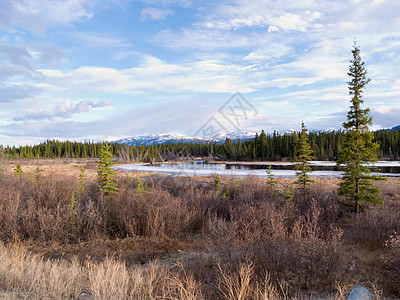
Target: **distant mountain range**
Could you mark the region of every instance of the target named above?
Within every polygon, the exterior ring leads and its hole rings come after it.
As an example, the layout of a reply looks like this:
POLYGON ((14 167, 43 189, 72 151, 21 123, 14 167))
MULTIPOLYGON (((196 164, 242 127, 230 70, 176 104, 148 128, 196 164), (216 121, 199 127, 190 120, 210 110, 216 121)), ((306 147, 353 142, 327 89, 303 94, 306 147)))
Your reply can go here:
MULTIPOLYGON (((133 137, 125 138, 113 141, 115 143, 138 146, 145 145, 155 145, 171 143, 204 143, 212 141, 218 143, 224 143, 226 138, 228 138, 235 142, 239 140, 244 141, 254 138, 257 132, 243 131, 238 131, 225 134, 216 134, 208 138, 193 136, 189 136, 181 134, 176 133, 162 134, 157 134, 141 135, 133 137)), ((400 124, 390 129, 385 130, 400 130, 400 124)), ((292 130, 282 132, 277 133, 279 134, 290 133, 295 132, 292 130)), ((314 132, 330 131, 328 130, 315 130, 314 132)))
POLYGON ((397 126, 396 126, 390 129, 393 130, 400 130, 400 125, 399 125, 397 126))
POLYGON ((141 135, 134 137, 125 138, 113 141, 115 143, 140 146, 143 145, 154 145, 172 143, 204 143, 212 141, 218 143, 224 143, 226 138, 228 138, 235 142, 239 140, 243 141, 251 139, 255 137, 256 133, 254 132, 242 131, 225 134, 216 134, 208 138, 199 137, 195 136, 188 136, 180 134, 175 133, 163 134, 159 134, 141 135))

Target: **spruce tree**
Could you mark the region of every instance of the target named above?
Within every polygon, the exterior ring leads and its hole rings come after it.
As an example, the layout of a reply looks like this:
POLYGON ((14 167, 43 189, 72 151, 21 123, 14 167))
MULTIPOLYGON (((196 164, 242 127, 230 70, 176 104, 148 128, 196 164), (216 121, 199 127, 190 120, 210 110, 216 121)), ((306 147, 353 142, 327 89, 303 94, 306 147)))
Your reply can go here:
POLYGON ((345 165, 345 171, 340 184, 339 193, 344 199, 340 202, 346 205, 350 205, 354 207, 354 212, 358 213, 360 209, 364 209, 363 203, 366 202, 378 204, 384 203, 380 197, 381 191, 373 186, 372 180, 384 179, 380 176, 372 176, 368 167, 374 163, 377 159, 376 152, 379 147, 378 143, 373 142, 374 134, 368 130, 372 123, 372 119, 369 108, 362 109, 361 105, 364 101, 362 96, 365 86, 369 83, 370 79, 366 77, 367 73, 361 58, 359 47, 355 41, 352 51, 353 58, 350 61, 348 76, 352 79, 348 82, 348 87, 351 98, 351 104, 350 109, 347 115, 347 122, 342 123, 345 131, 342 145, 338 157, 337 165, 345 165))
POLYGON ((97 175, 98 181, 100 185, 101 189, 105 195, 109 196, 112 194, 117 192, 118 190, 116 182, 117 182, 117 179, 113 177, 116 173, 111 167, 112 163, 113 165, 112 159, 113 157, 108 142, 101 145, 99 155, 99 165, 97 175))
POLYGON ((17 177, 21 177, 23 174, 22 168, 21 168, 20 164, 17 164, 15 168, 14 169, 14 175, 17 177))
POLYGON ((314 159, 313 152, 308 141, 307 130, 305 127, 304 122, 302 122, 302 129, 300 135, 299 144, 298 159, 300 163, 296 165, 296 171, 297 169, 296 175, 298 178, 297 183, 303 191, 303 195, 305 195, 306 187, 307 183, 315 181, 311 180, 308 174, 312 171, 309 165, 309 160, 314 159))
POLYGON ((81 193, 85 190, 85 186, 86 184, 87 178, 85 174, 85 170, 82 165, 81 167, 80 165, 80 171, 78 183, 77 189, 79 193, 81 193))

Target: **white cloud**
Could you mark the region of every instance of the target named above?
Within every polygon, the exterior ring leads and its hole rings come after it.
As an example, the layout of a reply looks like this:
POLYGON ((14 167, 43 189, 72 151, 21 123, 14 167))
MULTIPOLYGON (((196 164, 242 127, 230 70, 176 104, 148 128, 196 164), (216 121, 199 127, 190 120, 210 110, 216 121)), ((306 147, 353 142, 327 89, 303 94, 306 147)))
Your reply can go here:
POLYGON ((75 104, 76 101, 68 100, 62 101, 62 103, 55 107, 53 111, 47 109, 34 107, 26 108, 22 108, 22 115, 17 116, 12 119, 14 121, 31 121, 50 120, 54 122, 55 118, 62 119, 66 119, 70 118, 75 115, 85 114, 95 109, 107 109, 112 108, 113 104, 108 100, 104 100, 100 102, 96 103, 87 100, 83 100, 75 104))
POLYGON ((149 19, 154 20, 161 20, 165 19, 168 15, 171 15, 175 12, 169 9, 163 9, 152 7, 145 7, 141 12, 141 13, 140 17, 142 21, 145 21, 149 19))
POLYGON ((132 45, 124 38, 112 37, 103 35, 93 32, 84 32, 76 32, 67 34, 78 40, 81 48, 83 44, 84 45, 91 48, 95 47, 108 48, 125 47, 129 47, 132 45))
POLYGON ((272 42, 263 46, 262 48, 259 48, 254 51, 250 52, 247 56, 244 57, 245 60, 272 60, 277 59, 283 57, 287 57, 289 53, 293 51, 294 49, 285 45, 281 43, 272 42))
POLYGON ((21 116, 13 118, 13 121, 18 121, 37 120, 52 119, 53 117, 53 115, 48 111, 44 109, 36 109, 38 110, 32 109, 26 109, 23 116, 21 116))
POLYGON ((169 29, 165 29, 156 34, 152 39, 153 42, 162 46, 174 49, 179 51, 189 49, 214 51, 217 49, 231 49, 240 48, 249 49, 260 45, 260 43, 265 44, 272 40, 268 35, 268 32, 255 32, 239 33, 228 31, 227 32, 214 29, 195 28, 193 29, 184 29, 179 32, 174 32, 169 29))
POLYGON ((248 83, 244 75, 249 70, 241 66, 230 64, 227 65, 217 61, 198 61, 175 64, 166 63, 154 57, 145 56, 141 66, 120 70, 110 68, 88 67, 84 67, 73 70, 69 72, 62 72, 49 69, 40 70, 45 76, 44 81, 51 85, 59 88, 60 90, 72 92, 84 91, 101 92, 130 95, 142 92, 147 92, 156 91, 169 93, 184 92, 215 93, 230 93, 237 90, 244 92, 248 92, 254 90, 248 87, 248 83))
POLYGON ((0 93, 1 97, 0 99, 0 103, 11 102, 22 99, 31 98, 41 93, 42 89, 34 87, 24 84, 1 84, 0 82, 0 93))
POLYGON ((79 114, 84 114, 89 112, 90 110, 100 108, 111 107, 112 103, 108 100, 104 100, 98 103, 94 103, 91 101, 85 100, 78 102, 80 103, 75 104, 70 100, 66 100, 57 107, 54 112, 54 115, 57 116, 65 118, 71 117, 72 115, 79 114))
POLYGON ((271 25, 267 28, 269 29, 267 30, 269 33, 274 32, 279 32, 279 31, 278 27, 274 26, 275 25, 271 25))
POLYGON ((41 35, 45 33, 48 24, 67 24, 71 22, 81 21, 83 19, 87 19, 93 16, 91 9, 97 1, 93 0, 70 0, 66 1, 60 0, 4 0, 0 2, 0 28, 7 29, 11 28, 15 26, 19 26, 36 34, 41 35))

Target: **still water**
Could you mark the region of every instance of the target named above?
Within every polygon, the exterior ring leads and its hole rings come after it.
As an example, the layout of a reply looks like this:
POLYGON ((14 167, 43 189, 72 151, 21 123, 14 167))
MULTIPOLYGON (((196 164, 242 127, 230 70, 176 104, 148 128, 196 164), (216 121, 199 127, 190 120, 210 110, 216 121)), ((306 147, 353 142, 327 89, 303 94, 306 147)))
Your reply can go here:
MULTIPOLYGON (((166 173, 174 175, 215 175, 213 174, 241 177, 250 175, 260 177, 268 177, 266 172, 271 165, 272 175, 280 177, 292 177, 296 175, 295 167, 295 163, 285 162, 263 162, 251 163, 247 162, 239 163, 212 163, 202 160, 183 163, 167 163, 151 165, 145 164, 141 164, 123 165, 114 167, 129 171, 158 172, 166 173)), ((323 177, 327 177, 331 176, 338 177, 342 176, 342 168, 337 167, 335 162, 313 161, 310 165, 312 172, 309 176, 323 177)), ((392 162, 381 161, 376 163, 374 167, 371 167, 372 174, 378 174, 391 177, 395 177, 400 176, 400 161, 392 162)))

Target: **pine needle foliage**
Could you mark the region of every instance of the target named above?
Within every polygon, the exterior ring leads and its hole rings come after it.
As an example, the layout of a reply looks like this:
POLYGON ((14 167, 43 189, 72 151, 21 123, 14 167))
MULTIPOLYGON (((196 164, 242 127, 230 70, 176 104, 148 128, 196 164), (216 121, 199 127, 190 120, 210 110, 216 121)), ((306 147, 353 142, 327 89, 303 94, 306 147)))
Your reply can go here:
POLYGON ((216 174, 214 178, 214 186, 216 191, 220 191, 221 187, 221 182, 220 178, 218 174, 216 174))
POLYGON ((14 169, 14 175, 17 177, 21 177, 23 174, 23 172, 20 164, 17 164, 15 168, 14 169))
POLYGON ((113 157, 108 142, 106 142, 100 147, 99 160, 99 165, 97 175, 98 183, 99 181, 101 192, 102 190, 107 197, 114 193, 118 191, 117 183, 117 179, 114 177, 116 173, 111 167, 113 163, 112 159, 113 157))
POLYGON ((373 186, 373 180, 381 180, 385 178, 378 176, 372 176, 368 167, 374 164, 377 160, 377 151, 380 145, 373 141, 375 135, 368 129, 372 124, 372 119, 369 108, 360 108, 363 103, 363 93, 365 86, 371 81, 367 77, 367 73, 360 55, 360 49, 355 41, 352 51, 353 58, 350 61, 348 76, 352 79, 348 83, 348 87, 351 98, 351 105, 347 115, 347 122, 343 123, 345 133, 343 143, 340 150, 337 162, 337 166, 344 165, 345 167, 344 175, 342 178, 339 189, 339 194, 343 196, 341 203, 345 205, 349 205, 354 207, 354 214, 365 209, 364 203, 383 204, 382 198, 380 197, 381 191, 373 186))
POLYGON ((272 172, 272 168, 270 164, 268 168, 266 171, 268 180, 267 183, 272 192, 272 190, 274 190, 277 183, 277 180, 276 182, 275 177, 273 173, 272 172))
POLYGON ((81 165, 80 167, 80 171, 78 183, 77 190, 80 193, 82 193, 85 189, 86 184, 87 180, 87 178, 85 174, 85 170, 81 165))
POLYGON ((298 178, 297 182, 304 195, 306 191, 307 183, 315 181, 309 178, 308 173, 312 172, 309 161, 314 159, 313 152, 308 141, 307 130, 303 121, 301 127, 302 129, 300 134, 299 145, 298 156, 299 164, 297 164, 295 169, 297 170, 296 175, 298 178))

